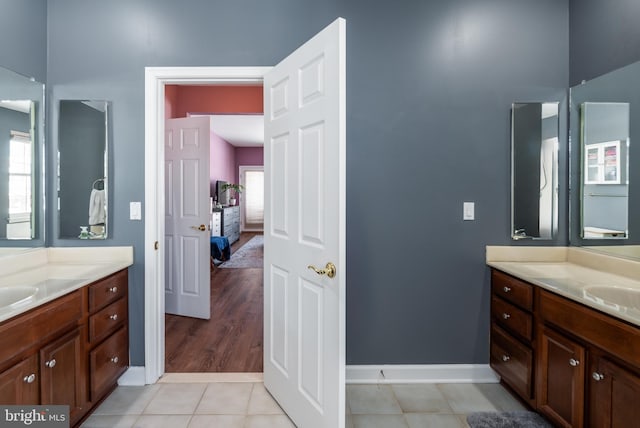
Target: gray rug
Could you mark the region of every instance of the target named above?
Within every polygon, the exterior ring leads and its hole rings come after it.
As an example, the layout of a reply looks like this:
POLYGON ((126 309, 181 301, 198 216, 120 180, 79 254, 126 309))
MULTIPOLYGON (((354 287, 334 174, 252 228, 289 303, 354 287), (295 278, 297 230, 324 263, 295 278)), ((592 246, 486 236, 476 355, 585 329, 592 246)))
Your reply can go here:
POLYGON ((543 417, 534 412, 524 411, 513 411, 509 412, 481 412, 473 413, 467 416, 467 422, 471 428, 554 428, 543 417))
POLYGON ((219 265, 220 268, 263 268, 263 235, 256 235, 231 255, 230 259, 219 265))

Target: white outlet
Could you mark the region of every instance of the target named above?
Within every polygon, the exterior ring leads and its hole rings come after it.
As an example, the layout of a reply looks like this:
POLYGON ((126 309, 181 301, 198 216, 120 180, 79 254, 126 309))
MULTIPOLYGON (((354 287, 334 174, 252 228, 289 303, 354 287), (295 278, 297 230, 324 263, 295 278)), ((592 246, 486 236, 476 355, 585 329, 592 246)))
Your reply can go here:
POLYGON ((130 202, 130 220, 141 220, 142 216, 141 215, 141 202, 130 202))
POLYGON ((474 220, 475 218, 475 203, 473 202, 463 202, 463 220, 474 220))

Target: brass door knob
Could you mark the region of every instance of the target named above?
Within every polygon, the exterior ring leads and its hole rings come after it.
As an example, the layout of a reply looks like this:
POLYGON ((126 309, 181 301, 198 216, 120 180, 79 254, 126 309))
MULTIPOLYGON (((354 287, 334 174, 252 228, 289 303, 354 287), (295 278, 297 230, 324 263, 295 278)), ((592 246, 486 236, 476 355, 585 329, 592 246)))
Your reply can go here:
POLYGON ((204 231, 206 230, 206 226, 203 224, 199 225, 201 226, 191 226, 191 228, 195 230, 204 231))
POLYGON ((314 271, 319 275, 325 275, 331 278, 335 277, 336 273, 336 268, 334 264, 330 262, 328 262, 325 267, 324 269, 319 269, 312 265, 310 265, 306 268, 313 270, 314 271))

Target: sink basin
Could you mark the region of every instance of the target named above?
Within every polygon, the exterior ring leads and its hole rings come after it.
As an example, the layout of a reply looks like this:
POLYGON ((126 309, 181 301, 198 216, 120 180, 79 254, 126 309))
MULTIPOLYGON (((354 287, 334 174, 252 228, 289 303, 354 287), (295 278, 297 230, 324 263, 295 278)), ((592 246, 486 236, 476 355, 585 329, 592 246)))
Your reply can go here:
POLYGON ((16 286, 12 287, 8 287, 0 288, 0 308, 15 306, 25 303, 32 299, 38 290, 36 287, 26 286, 16 286))
POLYGON ((615 304, 620 306, 640 309, 640 289, 623 287, 593 286, 585 288, 585 293, 587 297, 600 299, 606 303, 615 304))

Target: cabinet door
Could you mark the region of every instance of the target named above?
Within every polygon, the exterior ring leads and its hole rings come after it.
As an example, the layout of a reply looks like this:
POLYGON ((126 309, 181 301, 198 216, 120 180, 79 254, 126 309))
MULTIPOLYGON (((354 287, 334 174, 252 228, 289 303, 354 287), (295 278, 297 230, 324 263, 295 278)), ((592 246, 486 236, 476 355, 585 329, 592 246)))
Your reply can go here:
POLYGON ((583 347, 558 333, 545 327, 540 337, 538 362, 537 369, 539 370, 537 380, 538 410, 549 418, 556 426, 579 428, 583 426, 584 414, 584 401, 585 351, 583 347))
POLYGON ((640 420, 640 377, 601 357, 591 365, 589 420, 589 427, 606 428, 623 428, 636 426, 640 420))
POLYGON ((81 344, 79 330, 76 329, 70 333, 51 343, 40 350, 41 394, 41 404, 69 405, 71 421, 72 425, 81 411, 84 395, 83 380, 81 374, 81 344))
POLYGON ((37 355, 33 355, 25 360, 0 373, 0 403, 8 405, 27 404, 39 404, 39 383, 37 355))

